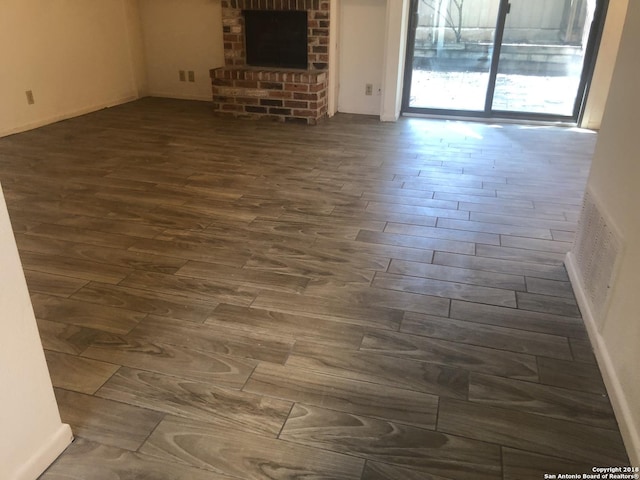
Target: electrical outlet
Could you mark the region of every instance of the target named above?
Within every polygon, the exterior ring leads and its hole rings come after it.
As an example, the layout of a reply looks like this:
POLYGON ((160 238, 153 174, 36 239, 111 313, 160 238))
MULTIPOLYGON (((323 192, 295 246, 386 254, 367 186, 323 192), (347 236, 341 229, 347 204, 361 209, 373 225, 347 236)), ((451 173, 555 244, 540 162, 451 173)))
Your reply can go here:
POLYGON ((369 83, 367 83, 365 89, 365 95, 370 96, 373 94, 373 85, 369 83))
POLYGON ((185 72, 184 70, 179 70, 179 80, 182 82, 186 81, 186 77, 185 72))
POLYGON ((32 90, 29 90, 25 92, 28 105, 33 105, 35 102, 32 90))
POLYGON ((188 81, 191 82, 195 82, 195 75, 194 71, 188 71, 188 81))

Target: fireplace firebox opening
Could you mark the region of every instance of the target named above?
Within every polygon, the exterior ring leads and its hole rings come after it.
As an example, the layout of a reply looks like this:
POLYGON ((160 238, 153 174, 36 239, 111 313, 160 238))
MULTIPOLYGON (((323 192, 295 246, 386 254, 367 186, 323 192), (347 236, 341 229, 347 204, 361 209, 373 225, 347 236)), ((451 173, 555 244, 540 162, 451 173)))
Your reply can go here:
POLYGON ((246 59, 247 65, 254 66, 302 69, 307 69, 308 61, 307 55, 308 45, 307 35, 308 27, 306 11, 258 10, 244 10, 246 53, 246 59))

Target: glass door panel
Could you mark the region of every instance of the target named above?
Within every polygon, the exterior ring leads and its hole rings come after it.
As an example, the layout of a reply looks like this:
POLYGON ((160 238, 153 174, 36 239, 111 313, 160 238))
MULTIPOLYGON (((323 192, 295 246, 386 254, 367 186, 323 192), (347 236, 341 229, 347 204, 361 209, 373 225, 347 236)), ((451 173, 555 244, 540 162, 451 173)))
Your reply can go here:
POLYGON ((472 111, 484 111, 486 94, 489 85, 495 29, 499 0, 482 1, 466 0, 415 0, 413 23, 414 30, 413 57, 411 72, 410 92, 408 96, 408 107, 413 108, 472 111))
POLYGON ((581 90, 581 84, 589 35, 596 4, 595 0, 510 0, 510 11, 506 18, 499 58, 492 108, 499 111, 539 113, 560 116, 573 116, 577 97, 581 90))

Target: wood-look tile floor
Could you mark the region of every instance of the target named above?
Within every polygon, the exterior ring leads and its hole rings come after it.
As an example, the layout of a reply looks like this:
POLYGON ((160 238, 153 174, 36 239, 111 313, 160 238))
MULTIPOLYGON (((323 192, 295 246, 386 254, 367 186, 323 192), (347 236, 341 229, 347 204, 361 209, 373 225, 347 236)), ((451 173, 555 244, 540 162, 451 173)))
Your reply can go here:
POLYGON ((596 134, 579 130, 402 118, 398 123, 381 123, 374 118, 340 115, 315 127, 223 119, 212 116, 206 103, 147 99, 0 139, 0 174, 63 421, 70 423, 77 439, 41 479, 347 479, 514 480, 541 479, 545 472, 582 473, 594 466, 628 464, 619 431, 562 262, 575 230, 596 134))

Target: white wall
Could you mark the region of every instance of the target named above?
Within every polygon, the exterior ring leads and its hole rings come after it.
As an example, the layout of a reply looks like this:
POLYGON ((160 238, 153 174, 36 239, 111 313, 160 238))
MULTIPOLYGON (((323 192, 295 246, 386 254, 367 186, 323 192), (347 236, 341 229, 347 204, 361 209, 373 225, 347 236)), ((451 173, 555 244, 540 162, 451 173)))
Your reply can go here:
POLYGON ((600 128, 614 67, 627 8, 628 0, 610 0, 607 12, 604 29, 600 44, 596 63, 581 124, 582 128, 596 129, 600 128))
POLYGON ((139 86, 132 74, 132 61, 128 26, 136 21, 126 17, 133 10, 125 5, 135 0, 103 0, 97 1, 75 0, 3 0, 0 5, 0 136, 32 128, 137 98, 139 86), (36 104, 27 105, 25 90, 32 90, 36 104))
POLYGON ((0 188, 0 286, 0 393, 0 478, 10 480, 32 480, 38 477, 72 440, 71 430, 68 425, 61 423, 26 284, 2 192, 0 188))
POLYGON ((125 0, 124 4, 125 12, 126 26, 128 34, 132 80, 137 90, 137 97, 140 98, 148 95, 147 77, 144 46, 144 42, 139 4, 138 0, 125 0))
POLYGON ((409 0, 387 0, 386 13, 385 49, 384 54, 383 87, 381 113, 380 117, 382 121, 395 121, 399 118, 401 110, 407 37, 410 5, 409 0))
MULTIPOLYGON (((596 199, 600 209, 622 235, 624 245, 621 267, 612 285, 611 302, 600 330, 584 302, 581 306, 616 413, 632 464, 640 465, 640 223, 638 209, 640 202, 640 157, 638 153, 638 138, 640 102, 637 89, 640 84, 640 64, 637 59, 640 46, 640 2, 630 1, 611 85, 588 183, 588 188, 596 199)), ((578 297, 583 289, 579 282, 572 278, 578 297)), ((571 271, 571 254, 568 265, 571 271)))
POLYGON ((208 70, 224 65, 221 12, 221 2, 217 0, 139 0, 146 61, 146 69, 148 94, 154 96, 205 100, 210 101, 212 97, 211 84, 208 70), (179 81, 179 70, 195 71, 195 83, 179 81))
POLYGON ((338 15, 339 9, 338 0, 330 0, 330 29, 329 33, 330 37, 329 54, 328 94, 328 116, 331 117, 337 112, 337 101, 339 90, 339 64, 338 60, 340 39, 338 24, 338 15))
POLYGON ((340 41, 339 52, 339 83, 338 112, 379 115, 381 111, 381 93, 383 77, 386 18, 386 0, 341 0, 339 4, 339 37, 340 41), (365 85, 370 82, 373 86, 373 95, 369 96, 365 95, 365 85))

